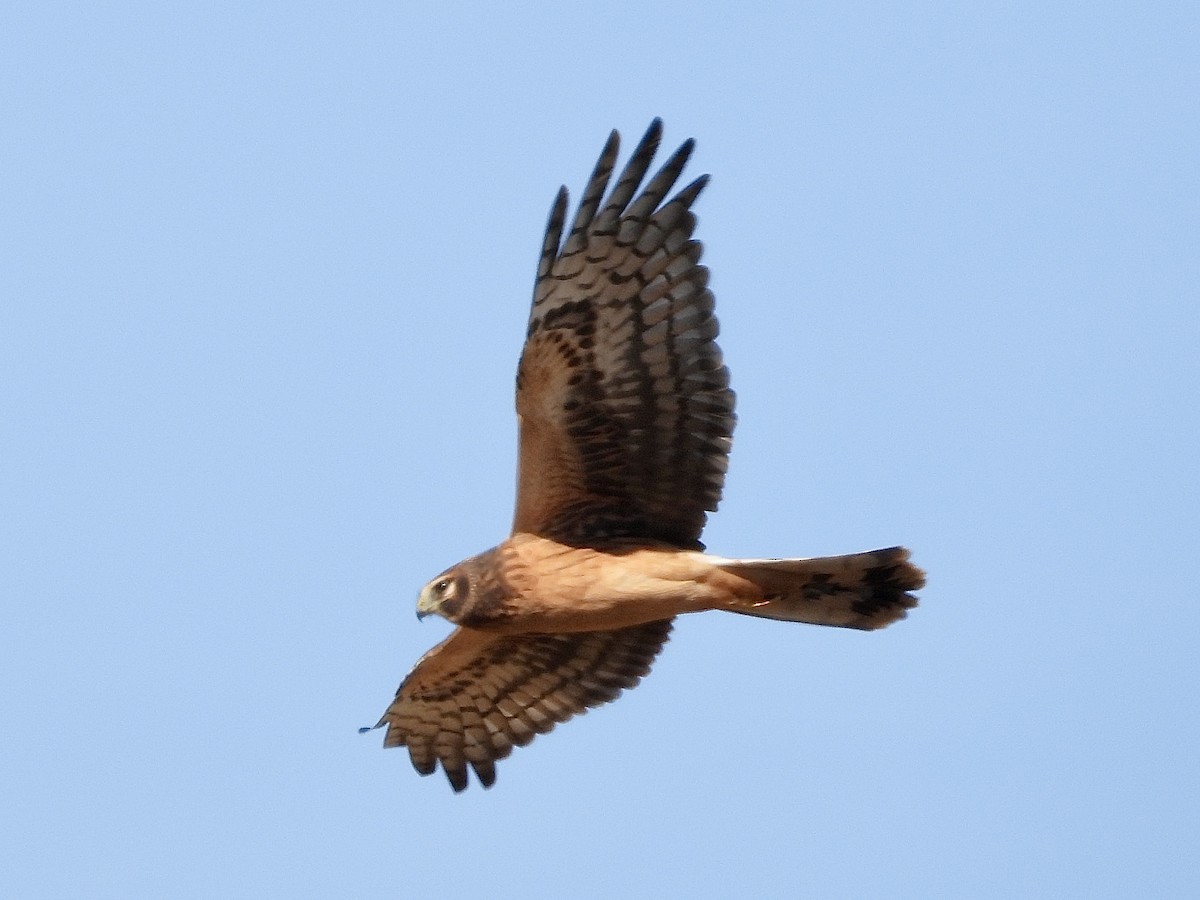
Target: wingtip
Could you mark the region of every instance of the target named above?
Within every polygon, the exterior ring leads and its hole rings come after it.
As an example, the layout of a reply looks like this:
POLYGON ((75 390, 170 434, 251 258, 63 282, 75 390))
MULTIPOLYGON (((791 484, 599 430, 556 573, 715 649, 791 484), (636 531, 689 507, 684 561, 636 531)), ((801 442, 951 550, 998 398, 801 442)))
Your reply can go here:
POLYGON ((663 131, 663 122, 661 118, 655 117, 640 140, 632 155, 636 157, 643 153, 648 153, 652 156, 657 150, 661 142, 663 131))
POLYGON ((378 729, 387 724, 387 720, 386 715, 372 726, 364 726, 357 729, 357 734, 365 734, 378 729))
POLYGON ((569 192, 568 188, 565 184, 560 186, 555 195, 548 217, 548 224, 564 221, 566 211, 569 201, 569 192))
POLYGON ((710 175, 706 173, 698 177, 677 193, 673 199, 674 202, 682 202, 685 206, 690 207, 691 205, 705 189, 711 179, 710 175))

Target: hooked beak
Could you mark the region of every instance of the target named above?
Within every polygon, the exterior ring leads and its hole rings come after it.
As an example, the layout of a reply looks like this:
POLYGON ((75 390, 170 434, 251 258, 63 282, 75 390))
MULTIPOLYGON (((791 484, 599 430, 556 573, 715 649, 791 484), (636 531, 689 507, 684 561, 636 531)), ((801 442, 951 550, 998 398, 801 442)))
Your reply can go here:
POLYGON ((423 589, 418 598, 416 609, 416 614, 419 621, 431 615, 436 615, 439 611, 437 605, 431 599, 428 591, 423 589))

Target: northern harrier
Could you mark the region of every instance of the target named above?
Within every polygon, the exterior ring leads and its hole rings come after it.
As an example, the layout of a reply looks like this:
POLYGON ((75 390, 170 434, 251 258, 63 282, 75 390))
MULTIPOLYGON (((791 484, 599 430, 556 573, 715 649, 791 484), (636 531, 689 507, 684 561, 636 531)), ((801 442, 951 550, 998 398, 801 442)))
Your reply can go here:
POLYGON ((485 788, 495 783, 495 761, 576 714, 612 700, 647 674, 679 613, 720 610, 774 619, 872 630, 904 617, 925 579, 903 548, 813 559, 730 559, 704 554, 699 534, 721 495, 734 423, 734 394, 715 339, 718 327, 691 207, 708 180, 701 176, 664 203, 694 147, 687 140, 638 193, 661 139, 661 121, 654 120, 606 198, 618 151, 619 134, 611 133, 563 242, 568 191, 562 187, 554 201, 542 246, 527 333, 515 383, 519 425, 519 477, 512 535, 500 545, 445 570, 420 591, 417 616, 439 614, 459 627, 418 661, 376 727, 386 726, 385 747, 406 745, 417 772, 431 775, 440 761, 456 793, 468 785, 468 764, 485 788))

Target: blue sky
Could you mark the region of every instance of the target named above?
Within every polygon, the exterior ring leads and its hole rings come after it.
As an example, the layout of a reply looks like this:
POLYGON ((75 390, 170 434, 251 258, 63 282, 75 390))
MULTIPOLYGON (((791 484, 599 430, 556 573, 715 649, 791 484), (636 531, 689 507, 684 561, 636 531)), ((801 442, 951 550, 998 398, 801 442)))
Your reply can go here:
POLYGON ((1199 532, 1200 17, 1194 4, 755 4, 735 14, 693 4, 524 4, 519 10, 394 4, 47 4, 0 13, 0 273, 0 698, 5 896, 31 897, 623 896, 628 897, 1179 897, 1200 883, 1195 554, 1199 532), (712 614, 683 620, 650 678, 620 701, 563 726, 501 764, 496 788, 458 796, 355 728, 375 722, 405 671, 449 626, 413 618, 416 590, 444 567, 503 539, 511 519, 515 445, 511 390, 544 219, 560 183, 578 193, 610 127, 632 144, 655 115, 665 118, 667 146, 698 138, 689 174, 714 176, 697 207, 740 413, 725 500, 705 536, 721 555, 822 555, 906 543, 931 580, 909 620, 872 635, 712 614))

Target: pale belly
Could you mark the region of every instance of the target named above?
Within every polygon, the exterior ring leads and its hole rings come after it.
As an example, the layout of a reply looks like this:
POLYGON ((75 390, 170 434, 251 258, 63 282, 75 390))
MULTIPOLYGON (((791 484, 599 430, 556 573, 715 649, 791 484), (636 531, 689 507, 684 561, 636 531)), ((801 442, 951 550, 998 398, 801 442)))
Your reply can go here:
POLYGON ((670 618, 678 614, 728 607, 733 597, 745 596, 748 585, 742 579, 720 570, 710 558, 699 552, 652 548, 617 552, 563 546, 543 538, 527 537, 513 548, 524 564, 520 568, 530 577, 512 579, 520 597, 511 607, 520 612, 503 623, 494 623, 500 631, 553 633, 610 630, 670 618))

